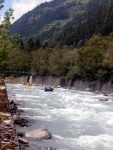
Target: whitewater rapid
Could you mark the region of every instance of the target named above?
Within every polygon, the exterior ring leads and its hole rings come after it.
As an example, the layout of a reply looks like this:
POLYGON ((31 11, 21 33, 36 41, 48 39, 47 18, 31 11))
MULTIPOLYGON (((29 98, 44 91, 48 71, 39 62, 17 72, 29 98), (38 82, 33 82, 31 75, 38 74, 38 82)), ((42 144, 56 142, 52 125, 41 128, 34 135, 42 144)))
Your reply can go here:
POLYGON ((108 101, 99 101, 99 98, 103 96, 103 94, 98 94, 90 92, 64 89, 60 88, 55 90, 55 92, 44 92, 41 86, 35 86, 27 87, 21 84, 14 84, 6 83, 9 101, 13 99, 20 101, 20 109, 24 110, 24 113, 21 113, 22 116, 27 117, 31 125, 29 128, 23 128, 20 130, 28 131, 33 129, 43 128, 47 128, 51 132, 53 137, 51 140, 43 141, 34 140, 30 139, 30 147, 25 150, 37 150, 37 146, 50 146, 59 150, 113 150, 113 101, 111 97, 108 101))

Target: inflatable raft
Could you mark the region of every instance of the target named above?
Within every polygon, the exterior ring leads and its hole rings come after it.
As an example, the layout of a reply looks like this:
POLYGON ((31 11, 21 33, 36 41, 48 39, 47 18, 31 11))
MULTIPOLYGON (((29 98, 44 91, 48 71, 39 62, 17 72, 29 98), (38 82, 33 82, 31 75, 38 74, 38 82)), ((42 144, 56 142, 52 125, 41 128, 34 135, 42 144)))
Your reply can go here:
POLYGON ((54 90, 54 88, 50 87, 44 87, 43 89, 44 91, 48 91, 53 92, 54 90))

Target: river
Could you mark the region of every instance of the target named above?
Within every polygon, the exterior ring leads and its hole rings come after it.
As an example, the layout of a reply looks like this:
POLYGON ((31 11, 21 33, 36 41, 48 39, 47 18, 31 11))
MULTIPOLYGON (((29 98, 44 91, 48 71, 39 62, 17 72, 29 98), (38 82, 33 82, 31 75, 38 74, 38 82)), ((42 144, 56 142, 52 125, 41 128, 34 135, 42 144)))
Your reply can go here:
POLYGON ((53 137, 52 139, 43 141, 35 139, 35 140, 30 139, 30 147, 26 148, 26 150, 37 150, 37 146, 50 146, 59 150, 113 150, 113 102, 111 98, 107 101, 99 101, 99 98, 103 96, 103 94, 97 94, 92 92, 73 90, 64 89, 60 88, 55 89, 55 92, 44 92, 41 86, 34 86, 28 87, 21 84, 13 84, 7 83, 6 86, 9 100, 14 99, 20 101, 20 105, 19 108, 24 110, 21 116, 27 117, 31 125, 30 127, 20 128, 19 129, 26 131, 32 130, 40 128, 47 128, 51 132, 53 137))

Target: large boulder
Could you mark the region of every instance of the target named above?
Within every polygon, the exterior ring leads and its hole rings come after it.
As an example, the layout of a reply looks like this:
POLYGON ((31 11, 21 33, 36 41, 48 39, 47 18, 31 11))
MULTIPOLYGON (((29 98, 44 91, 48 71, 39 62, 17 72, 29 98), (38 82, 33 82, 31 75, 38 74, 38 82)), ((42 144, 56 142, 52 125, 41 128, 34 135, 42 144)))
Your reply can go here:
POLYGON ((52 137, 51 133, 46 129, 39 129, 35 130, 29 131, 25 133, 25 137, 29 137, 34 138, 48 140, 46 139, 51 139, 52 137))

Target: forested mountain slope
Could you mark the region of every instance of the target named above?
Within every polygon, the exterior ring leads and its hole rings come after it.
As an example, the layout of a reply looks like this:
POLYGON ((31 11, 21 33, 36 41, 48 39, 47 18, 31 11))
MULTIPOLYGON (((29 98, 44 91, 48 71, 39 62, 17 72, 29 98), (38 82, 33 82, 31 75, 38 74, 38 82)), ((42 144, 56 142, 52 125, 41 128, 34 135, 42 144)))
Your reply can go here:
POLYGON ((18 20, 14 23, 10 30, 11 35, 12 34, 16 33, 20 34, 24 41, 25 41, 30 38, 36 39, 37 37, 41 40, 40 41, 48 40, 51 41, 51 42, 56 40, 62 33, 63 27, 74 20, 74 26, 82 20, 85 20, 86 4, 90 1, 88 0, 52 0, 54 1, 44 3, 37 7, 31 11, 30 11, 24 15, 18 20))
POLYGON ((79 22, 77 21, 76 23, 76 18, 74 18, 71 22, 67 23, 64 27, 61 36, 56 40, 59 41, 63 44, 62 45, 66 44, 67 45, 74 45, 79 47, 80 46, 91 37, 92 37, 93 34, 100 34, 104 36, 109 35, 112 31, 113 33, 113 0, 90 0, 88 4, 87 2, 86 8, 86 12, 83 14, 79 16, 79 22), (84 15, 84 19, 83 17, 84 15))
POLYGON ((50 43, 54 43, 59 42, 63 44, 64 45, 81 45, 81 44, 95 33, 101 33, 102 35, 106 35, 113 31, 113 0, 52 0, 54 1, 47 2, 40 5, 31 11, 30 11, 24 15, 18 20, 14 23, 10 30, 11 35, 12 34, 16 33, 20 34, 23 40, 26 41, 30 38, 37 39, 38 37, 41 42, 42 42, 46 40, 50 43))

